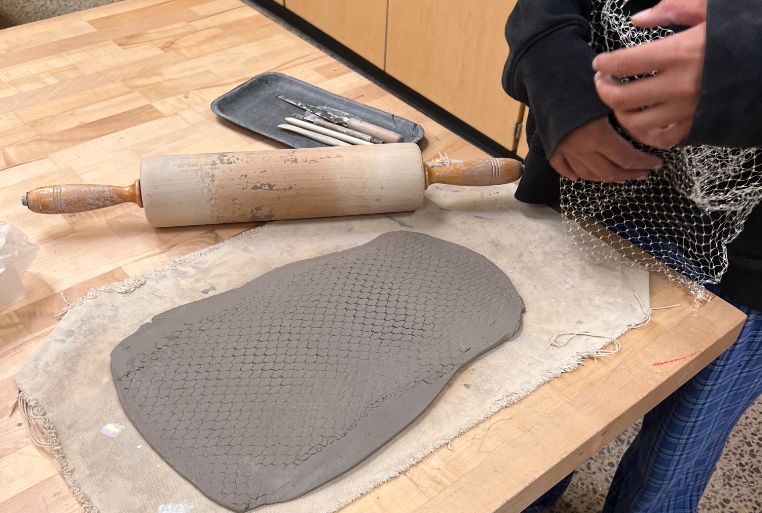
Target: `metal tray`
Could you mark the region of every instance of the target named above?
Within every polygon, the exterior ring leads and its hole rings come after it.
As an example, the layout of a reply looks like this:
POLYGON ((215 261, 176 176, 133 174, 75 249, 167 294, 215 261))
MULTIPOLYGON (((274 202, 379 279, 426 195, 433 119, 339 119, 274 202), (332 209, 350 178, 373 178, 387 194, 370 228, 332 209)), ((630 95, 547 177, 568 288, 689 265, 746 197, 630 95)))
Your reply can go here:
POLYGON ((214 100, 211 105, 212 111, 219 116, 240 126, 295 148, 323 147, 323 144, 298 134, 277 128, 279 124, 286 123, 285 118, 297 113, 304 113, 300 109, 279 99, 275 96, 277 92, 288 98, 317 106, 327 106, 348 112, 367 122, 389 129, 403 135, 405 142, 416 143, 424 137, 424 131, 421 126, 408 120, 331 93, 317 87, 280 73, 264 73, 253 78, 214 100))

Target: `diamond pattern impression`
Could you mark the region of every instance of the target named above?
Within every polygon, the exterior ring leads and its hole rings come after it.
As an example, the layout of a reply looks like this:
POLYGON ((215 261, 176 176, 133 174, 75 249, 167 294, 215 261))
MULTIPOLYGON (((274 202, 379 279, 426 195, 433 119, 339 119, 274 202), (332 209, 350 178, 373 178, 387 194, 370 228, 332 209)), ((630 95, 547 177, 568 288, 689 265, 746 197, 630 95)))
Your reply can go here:
POLYGON ((364 460, 421 414, 455 372, 470 361, 517 333, 524 305, 506 275, 486 259, 469 249, 419 233, 399 231, 386 234, 361 247, 287 265, 272 271, 242 287, 160 314, 118 345, 112 353, 112 372, 122 407, 141 434, 165 460, 209 497, 231 510, 245 511, 259 506, 293 499, 335 478, 364 460))

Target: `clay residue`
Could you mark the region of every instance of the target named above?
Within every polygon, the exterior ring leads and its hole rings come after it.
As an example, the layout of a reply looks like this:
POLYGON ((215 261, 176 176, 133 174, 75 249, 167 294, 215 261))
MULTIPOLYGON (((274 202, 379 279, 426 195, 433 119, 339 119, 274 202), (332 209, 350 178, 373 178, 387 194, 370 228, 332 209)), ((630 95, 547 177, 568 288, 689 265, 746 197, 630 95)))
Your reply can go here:
POLYGON ((274 219, 274 210, 271 206, 269 209, 265 210, 263 206, 258 206, 250 210, 250 222, 265 222, 270 221, 274 219))
POLYGON ((250 189, 253 190, 258 190, 262 189, 267 190, 274 190, 275 186, 271 183, 261 183, 263 184, 258 184, 252 185, 250 189))
POLYGON ((296 186, 296 184, 289 185, 284 187, 277 187, 271 183, 263 183, 259 184, 251 185, 250 190, 258 190, 273 191, 282 192, 289 191, 293 190, 296 186))

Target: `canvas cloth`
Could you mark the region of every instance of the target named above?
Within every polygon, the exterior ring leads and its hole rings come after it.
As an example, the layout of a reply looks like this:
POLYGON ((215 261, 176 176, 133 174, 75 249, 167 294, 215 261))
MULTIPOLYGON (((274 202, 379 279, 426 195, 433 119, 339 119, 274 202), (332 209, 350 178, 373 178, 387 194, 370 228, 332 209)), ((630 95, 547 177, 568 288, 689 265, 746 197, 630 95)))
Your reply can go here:
POLYGON ((93 294, 69 311, 17 377, 20 392, 53 448, 68 483, 88 508, 105 513, 128 512, 217 512, 224 511, 177 474, 142 439, 121 408, 110 373, 110 352, 120 341, 162 311, 240 286, 278 266, 364 244, 385 232, 410 229, 465 246, 487 257, 509 276, 527 306, 522 329, 516 337, 470 364, 457 375, 424 414, 382 449, 343 476, 292 502, 260 508, 259 513, 330 513, 402 471, 437 448, 505 406, 519 400, 546 381, 576 367, 586 357, 608 343, 601 339, 578 337, 564 347, 547 347, 550 337, 558 332, 587 330, 598 335, 617 336, 646 317, 636 295, 648 306, 648 276, 645 271, 612 261, 593 261, 568 245, 559 214, 546 207, 522 204, 513 199, 514 185, 484 188, 431 187, 423 207, 414 213, 276 222, 174 262, 170 265, 93 294))

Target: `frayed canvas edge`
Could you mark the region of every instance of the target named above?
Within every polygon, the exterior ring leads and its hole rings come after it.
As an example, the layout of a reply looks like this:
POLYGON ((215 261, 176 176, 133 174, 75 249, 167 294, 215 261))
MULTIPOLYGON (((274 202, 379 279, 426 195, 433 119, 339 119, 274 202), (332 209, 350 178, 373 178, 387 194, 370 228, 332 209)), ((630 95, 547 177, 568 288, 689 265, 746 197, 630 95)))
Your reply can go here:
POLYGON ((78 480, 74 475, 74 469, 68 462, 64 454, 62 445, 59 443, 57 433, 52 423, 48 418, 45 408, 24 389, 17 382, 18 392, 17 400, 12 407, 29 408, 31 415, 26 419, 29 432, 33 430, 41 429, 44 441, 47 445, 45 448, 50 450, 62 476, 74 495, 81 505, 80 513, 100 513, 99 509, 93 504, 89 497, 83 490, 78 480))
MULTIPOLYGON (((480 417, 460 427, 456 432, 443 435, 427 445, 416 449, 402 461, 354 488, 352 492, 322 509, 322 513, 332 513, 368 493, 378 486, 398 476, 439 448, 449 444, 452 440, 493 416, 504 408, 516 403, 529 395, 542 385, 555 378, 574 370, 593 354, 611 343, 603 340, 598 347, 581 353, 576 353, 573 359, 559 370, 545 373, 536 383, 527 383, 523 388, 491 403, 480 417)), ((48 418, 44 407, 17 383, 19 392, 17 400, 20 407, 26 403, 31 408, 32 418, 36 426, 32 426, 30 419, 27 428, 31 430, 41 427, 43 436, 51 451, 65 481, 81 505, 80 513, 101 513, 84 491, 74 474, 75 470, 67 461, 53 425, 48 418)), ((645 320, 645 315, 642 319, 625 327, 612 337, 617 338, 645 320)), ((225 242, 186 256, 196 255, 198 257, 229 241, 225 242)), ((229 240, 248 234, 252 234, 259 229, 253 229, 229 240)), ((162 272, 173 266, 174 262, 156 271, 162 272)), ((332 481, 324 486, 332 486, 337 481, 332 481)), ((339 481, 344 476, 338 476, 339 481)))
POLYGON ((114 293, 124 294, 131 293, 144 285, 149 281, 165 273, 171 269, 187 263, 217 250, 235 241, 252 236, 269 227, 271 223, 250 229, 219 243, 175 259, 165 266, 141 273, 133 277, 112 284, 90 289, 87 294, 70 303, 64 299, 68 306, 64 307, 56 317, 60 318, 70 311, 86 303, 114 293))
MULTIPOLYGON (((607 341, 603 341, 592 349, 574 354, 574 358, 559 370, 545 373, 534 383, 528 383, 519 391, 511 393, 493 402, 487 406, 483 415, 461 427, 455 432, 440 436, 433 442, 425 446, 417 448, 402 461, 390 466, 387 470, 365 481, 344 498, 335 501, 324 509, 309 509, 313 513, 334 513, 343 507, 369 493, 378 486, 402 474, 421 461, 427 456, 442 447, 450 444, 452 440, 465 433, 474 427, 490 418, 501 410, 515 403, 528 396, 542 385, 568 372, 575 370, 586 360, 611 343, 607 341)), ((629 324, 611 337, 618 338, 645 321, 649 316, 645 313, 638 321, 629 324)), ((345 476, 340 476, 334 480, 322 486, 330 487, 345 476)), ((265 507, 262 513, 270 513, 270 509, 265 507)), ((287 502, 274 506, 284 506, 287 502)))
MULTIPOLYGON (((449 444, 452 440, 488 419, 502 409, 519 401, 550 380, 572 371, 602 348, 610 344, 610 341, 603 341, 592 350, 576 353, 573 360, 557 371, 545 373, 536 383, 528 384, 520 391, 512 393, 490 404, 486 409, 483 415, 459 428, 456 432, 443 435, 427 445, 416 449, 402 461, 373 477, 354 489, 351 493, 321 510, 321 513, 332 513, 368 493, 378 486, 398 476, 439 448, 449 444)), ((222 242, 175 259, 166 266, 141 273, 123 281, 92 289, 62 310, 60 316, 86 303, 114 293, 129 293, 141 287, 150 280, 173 268, 189 262, 214 251, 234 241, 254 235, 273 224, 269 223, 258 227, 253 228, 222 242)), ((44 408, 19 386, 19 398, 31 406, 35 423, 39 423, 46 441, 50 445, 56 462, 67 484, 82 505, 81 513, 101 513, 84 492, 74 474, 74 468, 69 465, 58 442, 55 429, 47 417, 44 408)), ((644 321, 648 316, 644 315, 640 320, 628 325, 612 337, 617 338, 644 321)), ((323 486, 332 486, 336 481, 332 481, 323 486)))
MULTIPOLYGON (((68 462, 64 454, 63 447, 58 441, 58 435, 43 406, 35 399, 16 380, 18 395, 13 407, 29 408, 31 412, 27 427, 33 442, 35 438, 31 436, 32 430, 41 429, 45 444, 52 454, 62 476, 74 495, 81 505, 80 513, 101 513, 85 492, 74 474, 75 470, 68 462)), ((128 279, 98 288, 91 288, 87 294, 68 304, 57 316, 62 317, 70 311, 82 305, 114 293, 126 294, 136 290, 148 282, 171 269, 192 261, 215 251, 234 241, 250 237, 268 227, 271 223, 250 229, 219 243, 175 259, 163 267, 144 272, 128 279)))

